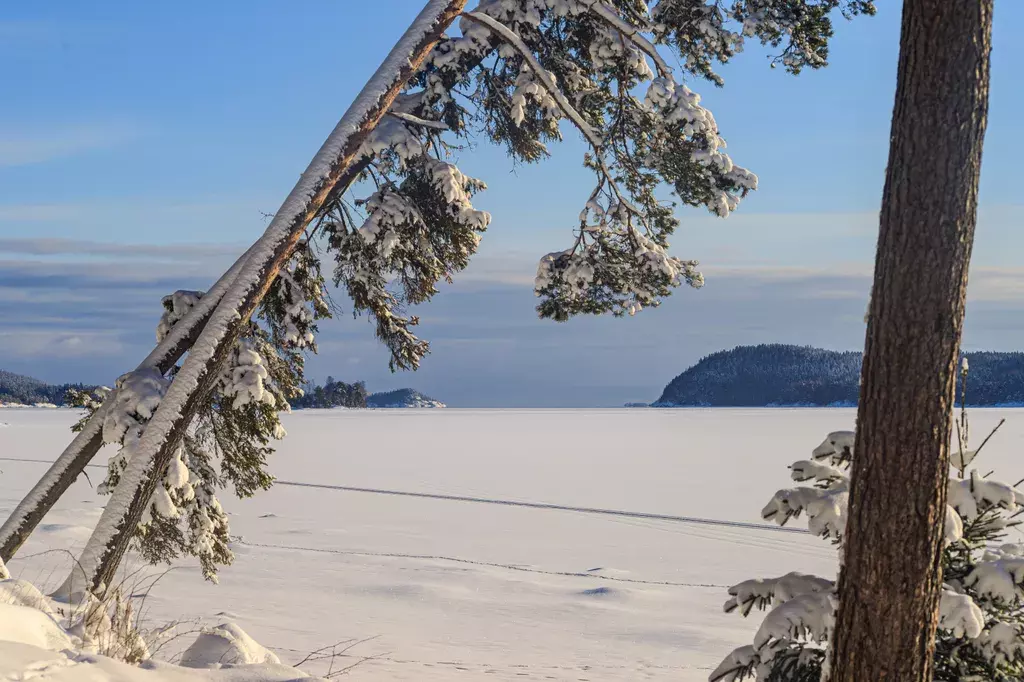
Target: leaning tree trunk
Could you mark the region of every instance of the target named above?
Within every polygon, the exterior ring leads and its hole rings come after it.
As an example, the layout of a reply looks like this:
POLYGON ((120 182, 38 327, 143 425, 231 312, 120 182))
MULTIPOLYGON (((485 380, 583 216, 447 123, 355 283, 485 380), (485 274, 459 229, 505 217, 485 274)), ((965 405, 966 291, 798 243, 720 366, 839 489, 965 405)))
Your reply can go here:
POLYGON ((941 576, 942 541, 957 360, 961 338, 969 262, 974 234, 983 140, 987 117, 992 0, 904 0, 898 77, 861 384, 843 564, 839 582, 839 606, 832 638, 830 682, 931 682, 941 576))
MULTIPOLYGON (((10 561, 45 516, 94 458, 103 446, 102 430, 104 418, 116 399, 116 389, 108 395, 99 409, 91 415, 83 428, 17 506, 0 528, 0 561, 10 561)), ((216 307, 240 271, 253 247, 249 248, 214 285, 188 314, 174 325, 165 339, 158 344, 134 371, 142 371, 155 368, 165 375, 191 347, 205 327, 216 307)), ((334 197, 345 193, 370 163, 365 159, 350 167, 341 177, 331 192, 334 197)))
POLYGON ((447 28, 461 12, 467 0, 430 0, 356 99, 312 161, 253 249, 244 267, 212 315, 141 436, 137 446, 79 560, 58 592, 69 596, 85 588, 100 593, 110 583, 168 463, 201 403, 209 394, 240 333, 283 266, 288 262, 305 230, 332 195, 338 183, 356 164, 360 147, 447 28))
MULTIPOLYGON (((77 478, 102 447, 102 423, 106 407, 112 404, 116 393, 112 392, 104 402, 104 406, 91 416, 84 428, 19 504, 0 529, 0 560, 10 560, 57 501, 77 478)), ((136 371, 157 366, 163 373, 175 365, 194 342, 203 329, 249 252, 245 253, 217 282, 195 308, 174 326, 169 337, 159 344, 139 366, 136 371)), ((365 157, 345 170, 331 192, 332 197, 341 197, 370 164, 370 160, 365 157)))
MULTIPOLYGON (((116 387, 91 416, 82 429, 18 505, 0 528, 0 561, 9 561, 57 501, 78 477, 103 446, 103 423, 111 406, 115 404, 117 391, 116 387)), ((173 327, 169 333, 136 368, 136 372, 155 369, 164 375, 172 368, 198 337, 216 306, 241 270, 250 251, 246 251, 221 277, 193 310, 173 327)))

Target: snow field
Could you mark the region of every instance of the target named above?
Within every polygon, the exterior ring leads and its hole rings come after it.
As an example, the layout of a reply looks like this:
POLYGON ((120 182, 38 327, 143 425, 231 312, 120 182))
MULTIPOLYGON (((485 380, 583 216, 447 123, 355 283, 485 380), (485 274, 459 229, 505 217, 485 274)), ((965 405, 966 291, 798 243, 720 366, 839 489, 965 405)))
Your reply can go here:
MULTIPOLYGON (((752 577, 774 577, 793 571, 832 576, 835 552, 820 540, 798 533, 280 485, 247 501, 223 498, 231 517, 236 559, 216 587, 204 582, 196 566, 146 568, 130 579, 149 594, 142 608, 151 628, 175 620, 215 624, 231 619, 288 665, 314 650, 342 641, 361 642, 335 661, 335 667, 359 663, 347 676, 369 680, 702 680, 735 647, 749 642, 759 621, 722 613, 727 587, 752 577)), ((664 514, 753 523, 776 489, 792 486, 785 466, 807 456, 827 432, 853 427, 854 410, 734 410, 301 411, 283 418, 289 434, 272 460, 272 472, 282 481, 300 482, 664 514)), ((14 576, 54 588, 70 567, 68 550, 82 547, 104 501, 84 479, 77 482, 9 567, 14 576)), ((74 411, 28 409, 6 412, 0 436, 0 457, 50 460, 67 442, 74 411)), ((1021 477, 1013 456, 1024 436, 1024 414, 1018 410, 974 410, 972 433, 981 434, 1005 415, 1009 420, 980 456, 1006 479, 1021 477)), ((8 512, 46 467, 37 463, 0 461, 0 513, 8 512)), ((326 661, 305 665, 310 672, 324 674, 326 661)), ((89 469, 94 484, 102 478, 102 469, 89 469)))

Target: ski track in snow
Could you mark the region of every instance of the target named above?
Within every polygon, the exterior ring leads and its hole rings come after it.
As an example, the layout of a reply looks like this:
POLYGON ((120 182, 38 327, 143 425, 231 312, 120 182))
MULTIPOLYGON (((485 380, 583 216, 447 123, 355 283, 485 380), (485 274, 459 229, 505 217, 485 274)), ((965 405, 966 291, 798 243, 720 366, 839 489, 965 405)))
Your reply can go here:
POLYGON ((463 558, 435 555, 408 554, 389 552, 371 552, 323 548, 316 548, 247 542, 243 539, 238 543, 246 546, 291 551, 311 552, 351 556, 411 559, 425 561, 444 561, 484 567, 495 568, 545 575, 611 581, 626 583, 677 587, 728 589, 729 585, 702 583, 689 583, 625 578, 601 575, 598 568, 588 572, 556 571, 537 569, 519 565, 477 561, 463 558))
MULTIPOLYGON (((524 501, 406 491, 280 480, 275 480, 274 485, 313 488, 338 491, 374 494, 448 501, 498 505, 533 509, 562 511, 653 520, 668 521, 691 524, 729 527, 753 530, 808 534, 808 530, 801 528, 704 518, 622 510, 586 507, 524 501)), ((47 460, 0 457, 0 461, 6 461, 51 464, 47 460)), ((103 465, 88 465, 88 467, 106 469, 103 465)))

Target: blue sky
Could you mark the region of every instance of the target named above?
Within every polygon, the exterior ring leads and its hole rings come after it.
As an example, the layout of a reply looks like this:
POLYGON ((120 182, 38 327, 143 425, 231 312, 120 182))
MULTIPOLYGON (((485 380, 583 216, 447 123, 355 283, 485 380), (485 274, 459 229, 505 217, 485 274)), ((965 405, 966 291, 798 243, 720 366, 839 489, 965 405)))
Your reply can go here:
MULTIPOLYGON (((334 123, 421 6, 423 0, 265 2, 89 3, 51 1, 5 8, 0 30, 0 367, 55 381, 107 382, 134 366, 149 349, 162 295, 179 288, 205 288, 260 232, 334 123)), ((583 319, 560 325, 535 319, 531 282, 538 256, 563 247, 588 190, 589 175, 579 166, 583 148, 572 131, 541 165, 513 168, 501 151, 482 145, 459 161, 463 170, 489 182, 476 204, 495 216, 479 254, 461 278, 419 311, 433 352, 416 375, 392 374, 367 322, 346 316, 324 323, 320 355, 309 362, 313 378, 365 379, 372 390, 412 385, 454 405, 612 405, 656 398, 666 381, 706 353, 739 344, 779 341, 846 349, 861 347, 898 52, 899 2, 880 2, 879 16, 838 23, 829 68, 795 77, 768 68, 765 52, 752 46, 722 70, 727 85, 691 84, 714 112, 734 160, 759 174, 760 186, 727 221, 687 208, 673 247, 677 256, 700 259, 708 282, 703 291, 679 290, 665 305, 627 320, 583 319)), ((1000 2, 996 7, 991 106, 965 344, 971 348, 1019 349, 1024 323, 1024 195, 1019 188, 1024 144, 1017 130, 1024 97, 1016 83, 1024 49, 1012 32, 1024 19, 1024 3, 1000 2)))

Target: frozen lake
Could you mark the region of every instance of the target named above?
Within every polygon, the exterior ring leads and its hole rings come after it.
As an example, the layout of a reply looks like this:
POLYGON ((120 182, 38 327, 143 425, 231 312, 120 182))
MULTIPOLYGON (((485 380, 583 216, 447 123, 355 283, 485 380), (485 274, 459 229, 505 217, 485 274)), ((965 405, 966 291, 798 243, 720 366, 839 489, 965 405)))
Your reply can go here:
MULTIPOLYGON (((197 568, 186 562, 157 580, 145 605, 149 625, 179 620, 231 618, 287 662, 299 662, 309 651, 344 640, 372 638, 352 650, 343 665, 371 656, 349 673, 352 680, 702 680, 734 646, 748 643, 756 622, 721 613, 727 586, 751 577, 769 577, 795 570, 833 576, 835 553, 825 542, 801 534, 729 525, 733 522, 760 524, 759 511, 777 489, 791 486, 786 465, 806 457, 829 431, 853 428, 853 409, 780 409, 638 410, 447 410, 307 411, 285 416, 288 432, 270 466, 280 484, 248 501, 222 498, 237 536, 235 565, 221 571, 221 585, 205 584, 197 568), (520 502, 591 509, 587 511, 517 506, 520 502), (593 513, 594 508, 627 514, 593 513)), ((79 480, 10 567, 15 576, 52 586, 61 580, 71 558, 63 550, 82 545, 103 504, 85 479, 79 480)), ((52 460, 68 441, 77 413, 68 410, 0 409, 0 457, 52 460)), ((1006 481, 1023 477, 1024 410, 976 410, 971 413, 975 443, 1003 416, 1009 420, 982 453, 981 470, 997 469, 1006 481)), ((45 468, 45 464, 0 460, 0 513, 7 514, 45 468)), ((93 468, 93 484, 103 475, 93 468)))

